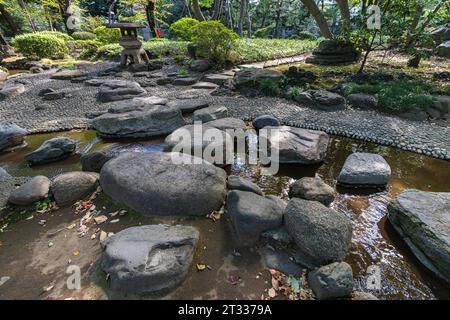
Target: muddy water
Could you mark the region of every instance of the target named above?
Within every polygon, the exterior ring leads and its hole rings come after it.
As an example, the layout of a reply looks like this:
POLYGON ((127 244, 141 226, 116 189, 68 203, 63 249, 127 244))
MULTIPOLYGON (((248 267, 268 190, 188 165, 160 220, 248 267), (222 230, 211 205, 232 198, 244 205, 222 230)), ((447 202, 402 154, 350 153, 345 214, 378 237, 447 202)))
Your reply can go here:
MULTIPOLYGON (((334 137, 330 146, 326 161, 320 166, 283 166, 277 176, 263 176, 260 166, 247 166, 242 159, 237 159, 228 171, 247 178, 255 182, 268 194, 276 195, 287 199, 289 185, 296 179, 317 174, 332 186, 336 186, 336 179, 347 156, 356 151, 376 152, 384 156, 392 168, 392 178, 386 190, 369 190, 356 194, 351 190, 338 188, 338 197, 331 207, 343 213, 352 220, 354 227, 352 249, 346 260, 352 265, 358 290, 367 291, 368 267, 379 266, 382 288, 370 291, 382 299, 421 299, 450 298, 450 289, 445 287, 422 267, 398 237, 385 217, 387 203, 401 191, 410 188, 428 191, 450 191, 450 163, 416 154, 348 139, 334 137)), ((260 261, 255 253, 249 252, 237 257, 232 254, 234 249, 228 224, 225 219, 215 223, 205 219, 193 221, 188 220, 179 222, 194 225, 201 231, 202 237, 194 261, 199 262, 208 262, 219 269, 208 277, 198 275, 194 266, 184 285, 166 298, 242 298, 257 299, 266 285, 254 276, 263 270, 260 261), (236 288, 227 284, 228 274, 238 273, 246 281, 247 285, 236 288), (211 282, 207 291, 204 287, 205 281, 211 282)), ((52 165, 29 167, 23 160, 23 156, 40 145, 46 139, 57 136, 66 136, 79 140, 78 153, 85 153, 107 146, 119 152, 131 151, 140 152, 160 152, 164 146, 161 140, 147 142, 105 143, 97 139, 92 131, 27 136, 28 148, 0 156, 0 165, 12 174, 21 176, 41 174, 52 176, 62 172, 80 169, 79 154, 52 165)), ((122 225, 111 226, 111 231, 115 232, 129 225, 136 225, 137 221, 131 220, 122 225)), ((149 219, 137 218, 140 224, 151 223, 149 219)), ((1 240, 7 243, 9 237, 6 233, 1 240)))

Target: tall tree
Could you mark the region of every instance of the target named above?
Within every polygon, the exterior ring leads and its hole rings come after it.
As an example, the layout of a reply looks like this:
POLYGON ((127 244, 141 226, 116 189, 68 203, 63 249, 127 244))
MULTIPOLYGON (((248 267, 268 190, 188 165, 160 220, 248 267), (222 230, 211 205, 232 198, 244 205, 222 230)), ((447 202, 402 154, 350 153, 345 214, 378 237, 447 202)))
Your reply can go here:
POLYGON ((13 36, 18 34, 22 31, 20 26, 18 24, 14 19, 8 10, 2 2, 0 2, 0 18, 8 27, 13 36))
POLYGON ((247 1, 245 0, 241 0, 240 3, 240 12, 238 26, 238 32, 239 36, 243 37, 243 32, 244 20, 246 15, 247 5, 247 1))
POLYGON ((341 15, 342 25, 345 27, 349 28, 350 26, 350 13, 348 0, 336 0, 337 4, 338 4, 341 15))
POLYGON ((327 22, 323 14, 317 5, 314 0, 300 0, 315 20, 320 30, 322 36, 328 39, 332 39, 334 37, 333 36, 330 30, 327 22))
POLYGON ((192 5, 195 18, 200 21, 204 21, 206 20, 201 10, 199 0, 192 0, 192 5))

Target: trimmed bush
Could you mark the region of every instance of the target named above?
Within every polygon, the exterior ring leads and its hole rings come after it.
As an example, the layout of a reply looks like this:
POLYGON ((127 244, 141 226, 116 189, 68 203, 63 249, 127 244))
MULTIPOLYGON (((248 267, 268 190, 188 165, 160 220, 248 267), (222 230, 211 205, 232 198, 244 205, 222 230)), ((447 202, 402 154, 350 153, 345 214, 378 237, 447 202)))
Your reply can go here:
POLYGON ((52 31, 44 31, 40 32, 36 32, 35 34, 47 35, 51 35, 54 36, 59 39, 64 41, 65 42, 74 40, 74 38, 67 34, 62 32, 52 31))
POLYGON ((191 41, 193 36, 192 32, 193 28, 199 24, 200 23, 198 20, 191 18, 182 18, 172 24, 169 29, 170 34, 174 36, 179 40, 187 41, 191 41))
POLYGON ((304 40, 316 40, 317 38, 311 33, 307 31, 301 31, 291 37, 291 39, 304 40))
POLYGON ((237 39, 239 39, 238 35, 226 27, 218 21, 211 20, 198 23, 192 30, 192 41, 197 44, 200 50, 206 58, 219 64, 224 63, 229 57, 229 55, 237 39))
POLYGON ((76 42, 77 44, 82 50, 78 57, 80 59, 86 59, 88 60, 94 58, 97 54, 98 50, 102 45, 102 43, 96 40, 77 40, 76 42))
POLYGON ((91 32, 82 31, 78 32, 74 32, 72 35, 72 37, 76 40, 94 40, 96 39, 96 35, 93 33, 91 32))
POLYGON ((103 43, 119 43, 121 39, 121 36, 120 29, 116 28, 108 28, 104 26, 100 26, 102 27, 95 28, 92 32, 96 35, 97 39, 103 43))
POLYGON ((52 34, 34 33, 29 33, 16 36, 12 41, 12 45, 20 52, 25 56, 32 59, 40 59, 44 58, 57 59, 62 59, 69 53, 69 49, 63 40, 52 34))

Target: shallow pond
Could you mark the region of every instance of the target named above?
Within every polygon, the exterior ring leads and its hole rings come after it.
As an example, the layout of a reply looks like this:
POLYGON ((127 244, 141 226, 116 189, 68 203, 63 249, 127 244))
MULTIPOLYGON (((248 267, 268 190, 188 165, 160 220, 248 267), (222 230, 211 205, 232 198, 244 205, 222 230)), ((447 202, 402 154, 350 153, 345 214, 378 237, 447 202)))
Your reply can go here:
MULTIPOLYGON (((336 187, 336 179, 347 156, 356 151, 365 151, 378 153, 384 156, 392 170, 392 177, 386 190, 361 192, 357 194, 352 190, 337 188, 338 196, 332 205, 334 209, 343 213, 352 220, 354 229, 351 252, 346 259, 352 266, 356 281, 357 290, 367 291, 366 282, 369 266, 380 266, 382 283, 381 290, 371 291, 381 299, 432 299, 437 298, 446 299, 450 298, 450 289, 445 287, 419 264, 393 230, 385 216, 387 203, 401 191, 410 188, 428 191, 450 191, 450 162, 435 159, 412 153, 339 137, 333 137, 325 163, 317 166, 292 165, 281 167, 278 176, 263 175, 261 167, 246 165, 242 159, 237 159, 227 172, 245 177, 255 182, 268 194, 276 195, 287 199, 289 185, 296 179, 317 174, 332 186, 336 187)), ((154 152, 162 151, 164 147, 162 140, 143 142, 104 143, 96 137, 94 131, 73 131, 60 133, 32 135, 27 137, 28 148, 11 153, 0 155, 0 166, 15 176, 28 176, 43 174, 51 177, 62 172, 80 170, 79 155, 107 146, 117 151, 154 152), (35 149, 44 141, 55 136, 64 136, 79 140, 77 154, 68 159, 50 165, 30 167, 22 160, 25 154, 35 149)), ((207 237, 212 239, 211 228, 206 222, 200 222, 202 232, 208 233, 207 237)), ((224 239, 232 235, 221 226, 216 235, 224 239)), ((188 293, 193 282, 188 279, 182 292, 188 293)), ((252 268, 256 261, 249 261, 240 267, 252 268)))

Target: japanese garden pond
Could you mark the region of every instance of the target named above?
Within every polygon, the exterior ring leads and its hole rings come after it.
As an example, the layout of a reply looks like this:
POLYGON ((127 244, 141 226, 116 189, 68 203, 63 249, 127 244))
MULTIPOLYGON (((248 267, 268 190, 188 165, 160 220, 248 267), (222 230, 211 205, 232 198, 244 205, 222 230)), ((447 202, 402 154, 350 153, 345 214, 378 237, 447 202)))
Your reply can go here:
MULTIPOLYGON (((450 162, 396 149, 334 136, 331 141, 324 164, 314 166, 298 165, 282 166, 276 176, 263 175, 260 165, 248 165, 241 159, 237 158, 232 166, 226 169, 228 173, 244 177, 258 184, 266 194, 288 199, 289 185, 296 179, 317 174, 329 185, 336 187, 336 179, 348 155, 356 151, 371 152, 381 154, 391 166, 392 174, 389 184, 385 190, 361 190, 357 192, 337 187, 338 194, 331 207, 345 214, 353 223, 352 247, 346 260, 352 267, 355 280, 355 290, 367 292, 366 283, 369 266, 380 266, 382 286, 380 290, 372 291, 379 299, 450 299, 450 290, 428 272, 414 257, 386 219, 387 203, 403 190, 408 189, 441 192, 450 192, 450 162)), ((216 270, 226 274, 237 272, 246 283, 242 288, 226 285, 226 277, 214 272, 198 273, 193 266, 185 282, 166 298, 237 298, 259 299, 265 287, 266 277, 257 278, 258 273, 264 270, 261 260, 255 250, 242 249, 240 257, 233 255, 235 248, 226 215, 216 223, 206 218, 189 218, 177 220, 176 223, 193 225, 200 231, 201 239, 193 261, 205 261, 216 270)), ((29 135, 26 139, 28 146, 21 150, 0 155, 0 166, 15 176, 27 176, 44 175, 51 177, 63 172, 80 170, 80 154, 91 152, 107 146, 119 152, 161 152, 164 148, 163 139, 141 142, 104 142, 97 137, 94 130, 29 135), (44 141, 57 136, 65 136, 78 140, 77 154, 65 160, 47 165, 29 167, 24 159, 25 154, 39 147, 44 141)), ((0 266, 10 261, 7 255, 21 249, 22 244, 14 242, 21 237, 30 242, 39 242, 39 231, 33 233, 32 229, 43 228, 36 223, 28 225, 26 221, 16 221, 0 234, 0 266)), ((106 227, 116 232, 128 226, 168 220, 131 215, 119 223, 106 227)), ((0 297, 21 297, 20 285, 9 295, 0 293, 0 297)), ((62 221, 62 215, 55 215, 54 219, 62 221)), ((109 208, 111 204, 105 199, 104 206, 109 208)), ((97 201, 103 201, 101 196, 97 201)))

